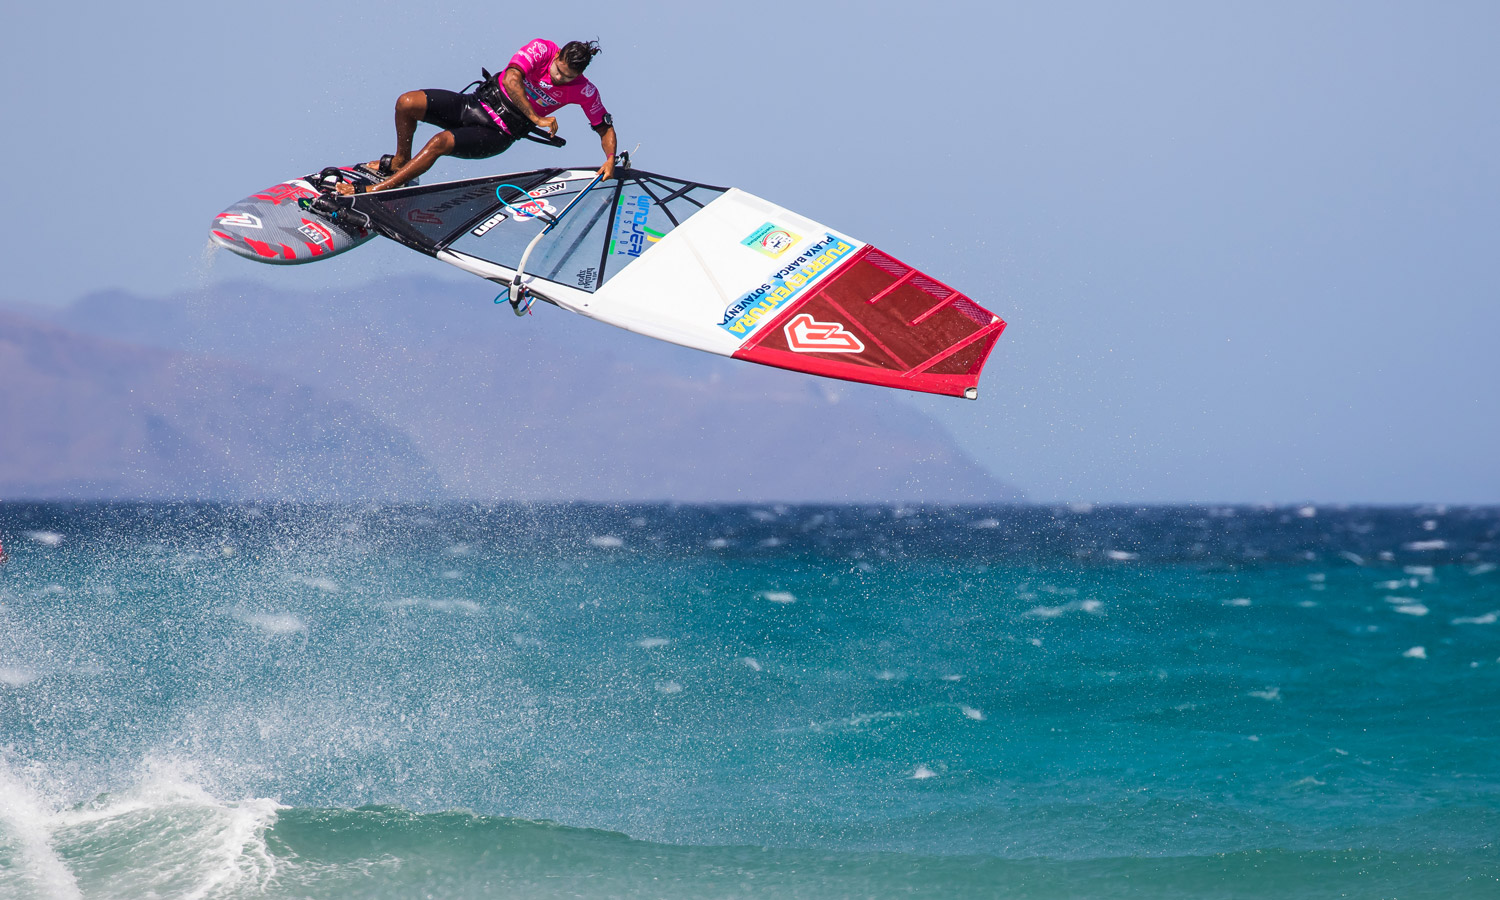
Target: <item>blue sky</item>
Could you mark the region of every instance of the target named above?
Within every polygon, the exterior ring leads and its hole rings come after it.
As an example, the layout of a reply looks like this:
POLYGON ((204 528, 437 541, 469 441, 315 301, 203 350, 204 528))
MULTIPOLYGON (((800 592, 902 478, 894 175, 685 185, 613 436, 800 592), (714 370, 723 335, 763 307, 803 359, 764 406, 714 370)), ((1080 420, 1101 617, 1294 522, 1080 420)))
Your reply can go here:
MULTIPOLYGON (((207 221, 229 201, 294 174, 391 151, 392 100, 407 88, 462 86, 532 37, 600 38, 605 50, 590 71, 642 168, 742 187, 870 241, 966 291, 1012 323, 990 362, 979 403, 891 396, 934 413, 982 463, 1042 501, 1500 502, 1500 377, 1495 249, 1500 233, 1500 117, 1492 92, 1500 80, 1500 6, 1488 3, 830 3, 801 8, 783 5, 450 3, 438 11, 374 0, 337 10, 290 3, 158 5, 150 16, 120 4, 33 5, 8 12, 0 59, 14 105, 0 160, 7 279, 0 300, 63 304, 90 290, 119 287, 154 296, 248 275, 278 286, 332 285, 409 271, 449 277, 446 267, 396 247, 374 245, 321 265, 280 270, 204 254, 207 221)), ((567 151, 525 145, 492 162, 442 162, 439 179, 595 160, 598 146, 576 108, 562 114, 567 151)), ((477 281, 453 283, 486 304, 492 292, 477 281)))

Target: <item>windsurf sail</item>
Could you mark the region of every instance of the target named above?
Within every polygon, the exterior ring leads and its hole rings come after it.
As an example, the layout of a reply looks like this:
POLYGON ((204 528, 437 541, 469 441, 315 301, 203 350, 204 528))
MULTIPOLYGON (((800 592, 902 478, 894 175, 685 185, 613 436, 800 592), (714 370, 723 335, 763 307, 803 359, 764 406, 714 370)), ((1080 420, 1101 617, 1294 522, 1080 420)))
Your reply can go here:
POLYGON ((909 390, 976 398, 980 372, 1006 323, 961 292, 859 240, 745 192, 622 167, 612 181, 599 183, 593 169, 548 169, 356 195, 351 204, 381 235, 508 288, 513 284, 558 307, 641 334, 733 358, 818 375, 909 390))

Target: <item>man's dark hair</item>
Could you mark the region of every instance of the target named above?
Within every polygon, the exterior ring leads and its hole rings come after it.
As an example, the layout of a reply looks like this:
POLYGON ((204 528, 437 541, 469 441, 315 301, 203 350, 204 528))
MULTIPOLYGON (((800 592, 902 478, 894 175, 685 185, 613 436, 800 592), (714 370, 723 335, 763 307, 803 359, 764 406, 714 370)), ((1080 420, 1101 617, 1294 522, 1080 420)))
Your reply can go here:
POLYGON ((572 41, 566 44, 560 51, 560 55, 567 64, 576 72, 581 73, 586 69, 593 57, 600 52, 598 41, 572 41))

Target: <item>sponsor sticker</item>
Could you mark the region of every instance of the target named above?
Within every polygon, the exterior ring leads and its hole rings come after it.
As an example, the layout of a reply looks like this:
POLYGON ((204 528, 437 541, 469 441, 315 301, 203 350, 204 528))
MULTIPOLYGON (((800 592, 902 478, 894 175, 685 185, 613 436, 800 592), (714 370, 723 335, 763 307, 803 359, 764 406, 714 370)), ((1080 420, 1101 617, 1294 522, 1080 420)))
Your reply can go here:
POLYGON ((824 237, 813 243, 758 287, 746 293, 725 309, 719 327, 738 337, 747 337, 776 312, 792 300, 808 286, 832 271, 854 251, 854 246, 841 238, 825 233, 824 237))
POLYGON ((752 234, 741 241, 742 245, 749 247, 771 258, 779 258, 801 240, 801 236, 768 221, 757 229, 752 234))
POLYGON ((323 243, 332 239, 332 233, 325 225, 304 218, 297 230, 310 241, 316 243, 323 243))
POLYGON ((649 244, 659 241, 665 234, 648 226, 653 201, 647 193, 630 194, 622 192, 616 215, 614 231, 611 241, 610 254, 615 255, 625 255, 638 258, 649 244))
POLYGON ((783 329, 789 348, 795 352, 804 353, 859 353, 864 351, 865 345, 840 322, 817 322, 809 313, 799 313, 783 329))
POLYGON ((503 212, 495 214, 475 228, 470 232, 475 236, 482 236, 506 218, 506 214, 503 212))

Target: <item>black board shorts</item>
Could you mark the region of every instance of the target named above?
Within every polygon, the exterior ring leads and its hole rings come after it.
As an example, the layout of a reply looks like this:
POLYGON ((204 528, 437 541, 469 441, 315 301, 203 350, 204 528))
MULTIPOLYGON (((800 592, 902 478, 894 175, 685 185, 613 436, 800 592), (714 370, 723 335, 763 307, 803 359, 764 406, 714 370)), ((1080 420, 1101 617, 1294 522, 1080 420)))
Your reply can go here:
POLYGON ((494 156, 508 149, 516 138, 499 128, 474 95, 439 89, 423 90, 426 100, 426 111, 422 121, 448 131, 454 136, 455 144, 449 155, 465 159, 482 159, 494 156))

